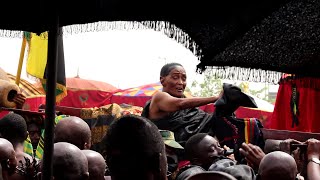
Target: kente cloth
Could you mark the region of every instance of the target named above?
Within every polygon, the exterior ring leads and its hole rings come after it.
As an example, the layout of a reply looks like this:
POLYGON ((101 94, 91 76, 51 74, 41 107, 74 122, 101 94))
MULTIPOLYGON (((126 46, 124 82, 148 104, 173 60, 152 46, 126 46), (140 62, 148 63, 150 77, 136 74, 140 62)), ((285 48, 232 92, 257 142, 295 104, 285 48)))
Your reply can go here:
POLYGON ((213 131, 218 139, 221 146, 225 145, 234 150, 234 154, 237 161, 241 161, 244 159, 241 155, 238 150, 243 142, 253 144, 258 146, 262 149, 264 149, 264 141, 262 132, 260 128, 264 128, 258 119, 254 118, 237 118, 234 116, 222 117, 224 116, 218 116, 214 115, 215 120, 213 122, 213 131))
POLYGON ((25 139, 23 146, 24 144, 24 152, 33 157, 34 153, 33 152, 33 148, 30 138, 29 134, 26 140, 25 139))
MULTIPOLYGON (((45 131, 46 130, 42 129, 41 135, 36 151, 35 157, 38 159, 42 159, 44 150, 44 135, 45 131)), ((54 123, 54 126, 62 119, 66 117, 68 117, 68 115, 58 115, 60 116, 56 116, 54 123)))

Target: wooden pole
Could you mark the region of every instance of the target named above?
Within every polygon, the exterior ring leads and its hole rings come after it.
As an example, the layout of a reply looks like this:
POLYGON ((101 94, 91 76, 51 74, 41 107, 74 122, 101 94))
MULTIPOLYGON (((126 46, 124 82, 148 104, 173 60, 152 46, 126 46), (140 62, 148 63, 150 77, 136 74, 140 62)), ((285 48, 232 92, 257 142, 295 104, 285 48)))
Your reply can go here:
POLYGON ((16 77, 15 83, 19 86, 21 76, 21 72, 23 64, 24 54, 25 54, 26 40, 24 36, 23 37, 22 44, 20 54, 18 67, 16 77))

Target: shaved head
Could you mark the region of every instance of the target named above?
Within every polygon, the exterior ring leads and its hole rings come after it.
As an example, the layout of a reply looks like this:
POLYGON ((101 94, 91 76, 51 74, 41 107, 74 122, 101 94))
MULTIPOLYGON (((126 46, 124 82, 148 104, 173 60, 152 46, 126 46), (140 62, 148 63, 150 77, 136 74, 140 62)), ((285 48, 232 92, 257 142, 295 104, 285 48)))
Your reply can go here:
POLYGON ((15 151, 13 145, 7 139, 1 138, 0 139, 0 161, 2 165, 7 165, 4 167, 2 167, 2 171, 6 172, 4 174, 6 177, 8 174, 11 175, 14 173, 16 168, 17 162, 15 151))
POLYGON ((58 123, 55 128, 54 133, 54 141, 57 142, 67 142, 76 145, 78 148, 83 149, 90 149, 91 145, 91 133, 90 128, 86 122, 82 119, 78 117, 72 116, 61 119, 58 123))
POLYGON ((79 148, 72 144, 64 142, 59 142, 54 144, 53 161, 53 175, 55 179, 56 180, 81 180, 88 179, 89 175, 88 170, 88 162, 86 157, 81 151, 79 148))
POLYGON ((89 170, 89 175, 90 173, 89 179, 92 180, 104 180, 104 176, 106 167, 106 163, 105 160, 101 154, 95 151, 91 150, 82 150, 82 151, 85 155, 87 157, 89 170))
POLYGON ((261 161, 259 168, 259 175, 261 176, 261 180, 274 179, 291 180, 295 180, 296 176, 298 172, 296 163, 293 157, 286 153, 281 151, 275 151, 266 155, 261 161))
POLYGON ((1 138, 0 139, 0 161, 2 161, 8 159, 13 156, 15 156, 15 152, 13 146, 7 139, 1 138))

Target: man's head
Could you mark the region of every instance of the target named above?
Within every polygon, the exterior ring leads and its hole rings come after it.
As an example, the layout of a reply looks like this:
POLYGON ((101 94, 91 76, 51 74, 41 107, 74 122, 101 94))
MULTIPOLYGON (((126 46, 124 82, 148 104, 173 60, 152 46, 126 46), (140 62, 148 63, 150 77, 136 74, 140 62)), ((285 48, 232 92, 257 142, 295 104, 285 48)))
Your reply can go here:
POLYGON ((213 137, 205 133, 198 133, 189 138, 185 146, 185 150, 187 158, 191 161, 192 164, 198 165, 202 167, 207 170, 213 162, 217 157, 223 155, 223 148, 221 148, 219 142, 213 137))
POLYGON ((176 174, 178 169, 178 164, 179 162, 177 152, 178 150, 182 150, 184 149, 179 143, 175 141, 174 133, 170 131, 166 130, 160 130, 160 133, 165 144, 166 155, 167 157, 168 170, 168 174, 170 174, 172 175, 167 178, 175 179, 176 174))
POLYGON ((2 167, 3 175, 4 176, 8 176, 14 173, 17 163, 16 157, 13 145, 6 139, 2 138, 0 138, 0 162, 2 167))
POLYGON ((36 123, 29 123, 27 128, 28 130, 29 135, 32 145, 34 149, 38 147, 37 146, 39 142, 41 135, 41 130, 38 124, 36 123))
POLYGON ((87 157, 89 170, 89 180, 104 180, 104 176, 106 168, 106 164, 105 160, 100 153, 97 152, 92 150, 82 150, 82 151, 85 155, 87 157))
POLYGON ((55 180, 84 180, 89 178, 88 166, 88 162, 86 157, 81 151, 79 148, 72 144, 64 142, 59 142, 54 144, 53 161, 53 176, 55 180))
POLYGON ((25 139, 26 139, 28 134, 27 131, 27 125, 24 118, 20 115, 15 113, 9 113, 0 120, 0 131, 1 137, 2 137, 8 140, 15 146, 19 143, 23 143, 25 139))
POLYGON ((274 179, 289 180, 295 180, 296 176, 298 172, 296 163, 293 157, 286 153, 281 151, 274 151, 264 156, 260 163, 259 167, 259 171, 258 173, 261 179, 262 180, 274 179))
POLYGON ((57 142, 68 142, 77 146, 78 148, 83 149, 90 149, 91 145, 91 133, 90 129, 88 125, 85 121, 80 118, 74 116, 70 116, 62 119, 58 122, 55 128, 54 133, 54 141, 57 142))
POLYGON ((186 87, 186 81, 187 75, 186 77, 186 72, 182 65, 178 63, 170 63, 163 66, 160 72, 160 81, 163 87, 163 91, 166 92, 175 97, 179 97, 179 98, 184 96, 184 94, 183 94, 186 87))
POLYGON ((136 179, 144 180, 149 179, 154 179, 161 180, 166 179, 167 167, 166 169, 167 161, 166 163, 165 147, 158 129, 152 122, 147 119, 140 116, 128 115, 120 118, 111 125, 107 133, 105 141, 106 145, 107 163, 113 180, 136 179))

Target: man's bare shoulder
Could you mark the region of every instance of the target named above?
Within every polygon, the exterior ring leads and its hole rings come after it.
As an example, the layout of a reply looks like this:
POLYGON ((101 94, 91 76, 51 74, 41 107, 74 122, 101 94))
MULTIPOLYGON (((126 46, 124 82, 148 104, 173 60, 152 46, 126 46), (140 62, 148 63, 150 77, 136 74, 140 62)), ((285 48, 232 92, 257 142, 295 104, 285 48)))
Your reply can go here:
POLYGON ((172 95, 170 95, 166 92, 158 91, 160 92, 156 92, 153 96, 152 99, 157 99, 166 97, 170 96, 172 95))

